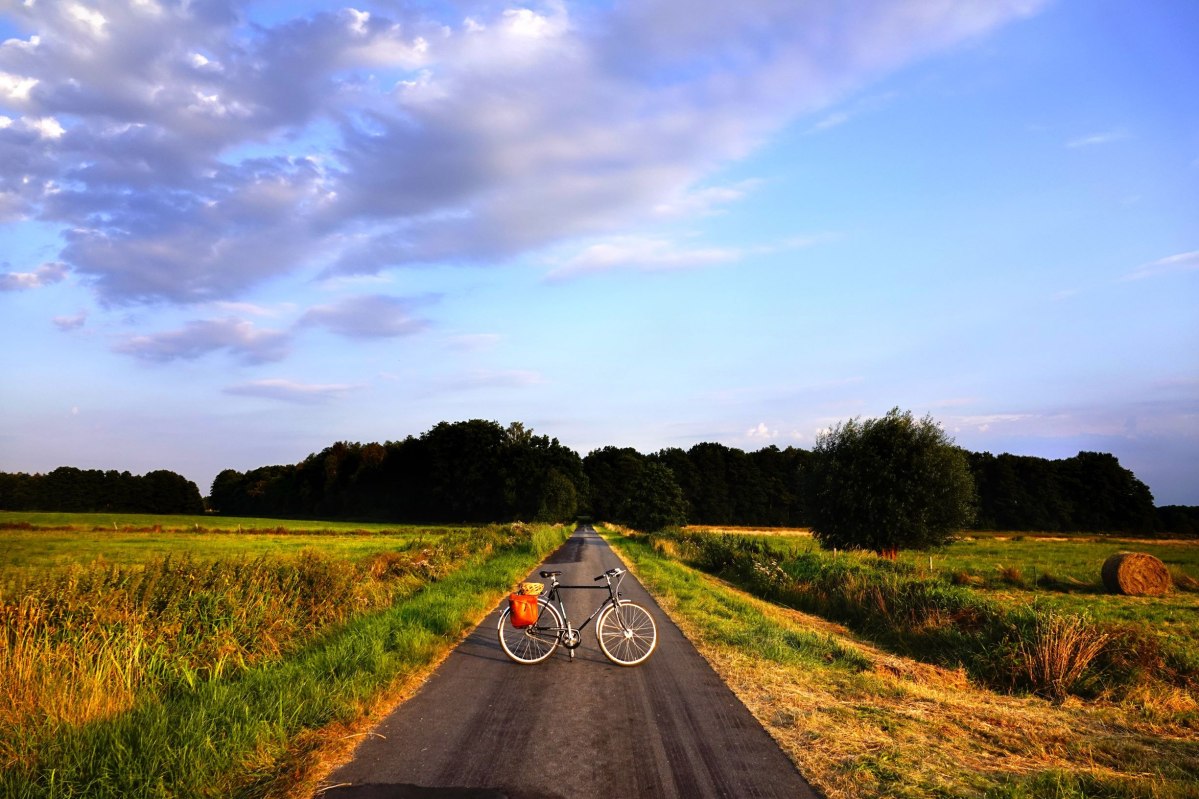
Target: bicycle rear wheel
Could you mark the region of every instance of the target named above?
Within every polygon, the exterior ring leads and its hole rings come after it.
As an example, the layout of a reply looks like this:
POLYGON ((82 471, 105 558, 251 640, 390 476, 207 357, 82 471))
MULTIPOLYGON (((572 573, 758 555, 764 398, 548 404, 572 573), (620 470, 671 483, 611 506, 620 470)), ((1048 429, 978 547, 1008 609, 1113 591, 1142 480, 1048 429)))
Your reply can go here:
POLYGON ((657 635, 655 620, 646 609, 635 603, 621 600, 618 606, 609 606, 598 618, 596 632, 599 645, 605 656, 615 664, 623 666, 635 666, 648 659, 656 647, 657 635))
POLYGON ((559 632, 564 626, 559 612, 544 598, 538 598, 539 615, 536 623, 522 628, 513 627, 510 622, 511 608, 505 607, 499 618, 497 632, 500 644, 507 656, 518 663, 531 664, 543 661, 553 653, 559 642, 559 632))

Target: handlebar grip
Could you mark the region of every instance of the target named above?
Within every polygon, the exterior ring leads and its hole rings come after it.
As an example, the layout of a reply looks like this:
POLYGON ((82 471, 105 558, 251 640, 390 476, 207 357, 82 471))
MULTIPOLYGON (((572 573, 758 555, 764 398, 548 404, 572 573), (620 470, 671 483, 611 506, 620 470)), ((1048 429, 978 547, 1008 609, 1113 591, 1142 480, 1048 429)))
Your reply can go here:
POLYGON ((605 579, 607 575, 602 575, 595 577, 593 581, 599 581, 605 579))

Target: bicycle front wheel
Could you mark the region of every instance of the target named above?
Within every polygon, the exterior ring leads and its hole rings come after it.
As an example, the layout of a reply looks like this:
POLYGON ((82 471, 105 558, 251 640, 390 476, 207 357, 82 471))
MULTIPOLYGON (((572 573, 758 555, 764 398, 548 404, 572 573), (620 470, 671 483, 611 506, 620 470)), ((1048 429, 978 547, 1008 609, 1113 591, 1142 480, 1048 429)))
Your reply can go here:
POLYGON ((510 621, 511 611, 510 607, 505 607, 499 618, 497 632, 500 644, 506 655, 519 664, 533 664, 543 661, 553 653, 559 642, 559 633, 564 627, 560 614, 545 598, 539 597, 538 602, 539 613, 537 621, 532 625, 520 628, 512 626, 510 621))
POLYGON ((622 601, 617 605, 608 607, 598 618, 596 632, 599 645, 605 656, 614 663, 621 666, 634 666, 642 663, 650 657, 656 647, 657 637, 656 625, 653 618, 645 608, 633 602, 622 601))

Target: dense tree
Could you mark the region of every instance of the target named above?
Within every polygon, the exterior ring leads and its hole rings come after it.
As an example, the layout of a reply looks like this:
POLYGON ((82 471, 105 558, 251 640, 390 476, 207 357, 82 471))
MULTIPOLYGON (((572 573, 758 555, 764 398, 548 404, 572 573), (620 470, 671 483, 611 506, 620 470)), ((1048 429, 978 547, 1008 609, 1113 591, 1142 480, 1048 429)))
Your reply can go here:
POLYGON ((893 409, 885 417, 863 421, 855 419, 838 425, 818 439, 808 482, 808 506, 814 535, 825 548, 867 549, 893 558, 899 549, 924 549, 946 543, 973 518, 974 488, 966 457, 929 416, 916 421, 911 413, 893 409))
POLYGON ((296 465, 263 467, 243 474, 228 469, 214 479, 210 502, 219 512, 268 516, 297 516, 427 522, 473 522, 527 520, 563 521, 574 517, 586 484, 580 457, 554 439, 538 436, 518 422, 505 428, 493 421, 473 420, 438 424, 421 436, 383 444, 338 442, 296 465))
POLYGON ((802 479, 804 466, 810 453, 805 450, 789 447, 783 451, 773 445, 749 454, 749 458, 756 464, 763 481, 763 504, 755 509, 752 518, 743 523, 771 526, 806 526, 806 515, 803 498, 802 479))
POLYGON ((606 447, 589 454, 583 461, 590 487, 590 510, 594 516, 645 531, 651 531, 682 524, 686 521, 686 506, 682 492, 670 468, 630 448, 606 447))
POLYGON ((47 474, 0 474, 0 508, 8 510, 176 514, 195 514, 204 512, 203 500, 195 484, 174 472, 163 470, 152 471, 143 476, 134 476, 128 472, 84 470, 73 467, 60 467, 47 474))
POLYGON ((1170 505, 1157 508, 1155 529, 1160 532, 1177 535, 1199 535, 1199 506, 1186 506, 1170 505))
POLYGON ((647 460, 642 463, 636 482, 629 487, 622 510, 620 521, 636 529, 644 531, 655 531, 684 524, 686 520, 683 495, 671 471, 661 464, 647 460))
POLYGON ((687 451, 679 448, 668 448, 660 451, 650 458, 669 469, 681 491, 683 496, 685 518, 690 521, 708 522, 701 517, 696 509, 697 501, 704 489, 698 473, 687 451))
MULTIPOLYGON (((707 441, 685 450, 673 447, 648 456, 629 448, 602 447, 583 460, 571 449, 516 422, 504 427, 488 420, 440 423, 421 436, 380 443, 337 442, 297 464, 265 466, 242 472, 227 468, 214 478, 209 499, 211 509, 231 515, 425 522, 568 520, 582 510, 600 518, 639 526, 687 520, 697 524, 752 526, 810 526, 815 516, 810 509, 811 478, 820 453, 770 446, 751 453, 707 441), (667 471, 646 470, 651 463, 667 471)), ((978 498, 977 528, 1040 531, 1146 532, 1151 529, 1180 534, 1199 531, 1199 509, 1175 506, 1155 510, 1149 489, 1111 455, 1082 451, 1075 457, 1060 460, 1005 454, 971 453, 967 455, 978 498)), ((151 512, 198 512, 199 492, 181 477, 165 470, 138 477, 129 473, 61 467, 46 475, 0 474, 0 508, 16 510, 151 512)))
POLYGON ((685 498, 687 519, 698 524, 756 526, 802 526, 804 522, 799 481, 802 463, 808 453, 792 448, 781 450, 773 446, 751 453, 717 443, 703 442, 686 451, 676 448, 662 450, 652 458, 672 470, 685 498))
POLYGON ((1150 489, 1130 471, 1122 467, 1112 454, 1083 451, 1062 464, 1065 493, 1071 505, 1071 526, 1075 529, 1100 532, 1111 531, 1147 532, 1153 529, 1156 514, 1150 489))
POLYGON ((1109 453, 1080 452, 1075 457, 1059 460, 1005 454, 973 453, 968 456, 979 494, 978 528, 985 529, 1042 531, 1146 532, 1154 528, 1157 516, 1149 489, 1109 453))
POLYGON ((583 460, 584 469, 588 479, 589 490, 586 508, 596 519, 620 521, 624 515, 624 504, 639 474, 646 457, 634 449, 609 446, 590 452, 583 460))

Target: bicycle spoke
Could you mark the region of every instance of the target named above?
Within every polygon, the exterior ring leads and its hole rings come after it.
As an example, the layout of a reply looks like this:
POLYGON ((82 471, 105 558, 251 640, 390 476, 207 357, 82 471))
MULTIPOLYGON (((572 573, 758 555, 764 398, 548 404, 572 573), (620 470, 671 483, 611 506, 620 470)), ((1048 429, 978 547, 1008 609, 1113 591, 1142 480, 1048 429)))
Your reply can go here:
POLYGON ((561 626, 556 610, 543 601, 539 601, 539 619, 534 625, 518 628, 512 626, 510 619, 510 610, 506 609, 501 613, 497 631, 500 644, 505 653, 513 660, 519 663, 528 664, 540 662, 551 655, 558 645, 558 631, 561 626))
POLYGON ((637 665, 648 658, 656 646, 656 626, 651 615, 643 608, 631 602, 622 602, 621 604, 604 613, 597 628, 597 635, 601 648, 606 656, 616 664, 626 666, 637 665))

